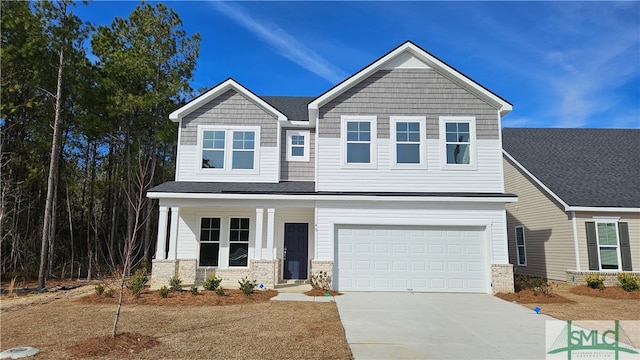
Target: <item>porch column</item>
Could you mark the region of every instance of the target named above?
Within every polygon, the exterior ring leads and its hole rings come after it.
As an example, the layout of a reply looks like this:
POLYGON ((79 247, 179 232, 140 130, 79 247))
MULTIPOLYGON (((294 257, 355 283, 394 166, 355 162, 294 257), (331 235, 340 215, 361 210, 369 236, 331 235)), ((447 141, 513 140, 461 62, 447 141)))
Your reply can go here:
POLYGON ((264 208, 256 208, 256 217, 255 234, 254 257, 255 260, 260 260, 262 257, 263 230, 263 220, 264 208))
POLYGON ((274 240, 275 218, 275 208, 268 208, 267 211, 267 259, 272 261, 275 257, 274 248, 274 240))
POLYGON ((175 260, 177 255, 176 252, 177 247, 178 223, 178 219, 179 207, 171 207, 171 219, 169 239, 169 243, 168 260, 175 260))
POLYGON ((160 260, 165 260, 166 248, 167 221, 168 220, 167 215, 168 210, 167 206, 160 206, 159 209, 158 227, 157 242, 155 259, 160 260))

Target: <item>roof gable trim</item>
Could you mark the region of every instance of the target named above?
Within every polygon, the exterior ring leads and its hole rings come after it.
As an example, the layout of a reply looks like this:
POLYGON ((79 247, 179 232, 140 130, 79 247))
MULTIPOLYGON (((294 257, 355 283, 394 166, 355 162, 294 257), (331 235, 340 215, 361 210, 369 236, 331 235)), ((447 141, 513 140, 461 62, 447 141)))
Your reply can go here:
POLYGON ((183 118, 197 109, 230 90, 234 90, 244 96, 252 102, 267 112, 271 114, 279 120, 284 121, 288 120, 285 115, 258 96, 231 78, 229 78, 216 86, 170 114, 169 119, 175 122, 179 122, 183 118))

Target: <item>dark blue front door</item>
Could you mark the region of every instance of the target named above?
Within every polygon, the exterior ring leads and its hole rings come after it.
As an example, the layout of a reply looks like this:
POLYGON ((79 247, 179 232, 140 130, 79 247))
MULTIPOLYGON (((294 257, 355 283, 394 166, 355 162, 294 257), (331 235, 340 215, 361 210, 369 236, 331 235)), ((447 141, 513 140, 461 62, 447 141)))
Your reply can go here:
POLYGON ((308 223, 285 223, 284 240, 284 269, 283 279, 307 279, 308 263, 308 223))

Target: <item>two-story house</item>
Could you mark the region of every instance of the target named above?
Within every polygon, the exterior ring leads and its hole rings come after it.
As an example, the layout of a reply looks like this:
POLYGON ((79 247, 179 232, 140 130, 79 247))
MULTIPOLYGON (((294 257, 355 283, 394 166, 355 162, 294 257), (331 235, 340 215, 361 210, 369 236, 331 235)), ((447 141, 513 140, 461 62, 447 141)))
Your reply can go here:
POLYGON ((153 263, 152 286, 163 286, 175 273, 187 284, 201 284, 210 273, 222 277, 227 284, 237 287, 237 280, 246 276, 270 288, 288 280, 307 280, 313 274, 326 270, 334 289, 344 291, 407 291, 480 292, 513 291, 513 272, 508 257, 505 204, 516 201, 516 196, 504 192, 500 118, 513 109, 511 104, 411 42, 406 42, 316 98, 259 96, 230 78, 171 114, 169 118, 179 124, 176 179, 151 189, 147 195, 160 201, 157 253, 153 263))

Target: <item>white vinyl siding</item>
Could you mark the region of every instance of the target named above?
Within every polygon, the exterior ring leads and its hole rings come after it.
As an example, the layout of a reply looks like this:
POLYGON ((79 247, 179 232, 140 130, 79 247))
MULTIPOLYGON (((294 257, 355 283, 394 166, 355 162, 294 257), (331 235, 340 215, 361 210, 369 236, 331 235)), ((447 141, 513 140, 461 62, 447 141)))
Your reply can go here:
POLYGON ((319 148, 317 156, 318 166, 318 173, 317 186, 319 191, 391 191, 400 187, 402 191, 443 192, 492 192, 499 193, 503 192, 503 188, 501 156, 501 144, 499 140, 477 140, 477 156, 478 170, 461 173, 443 170, 440 166, 439 149, 440 144, 439 140, 426 140, 426 161, 424 169, 396 167, 391 152, 391 139, 377 139, 377 169, 372 173, 372 169, 362 168, 342 167, 342 144, 339 138, 319 138, 319 148))

